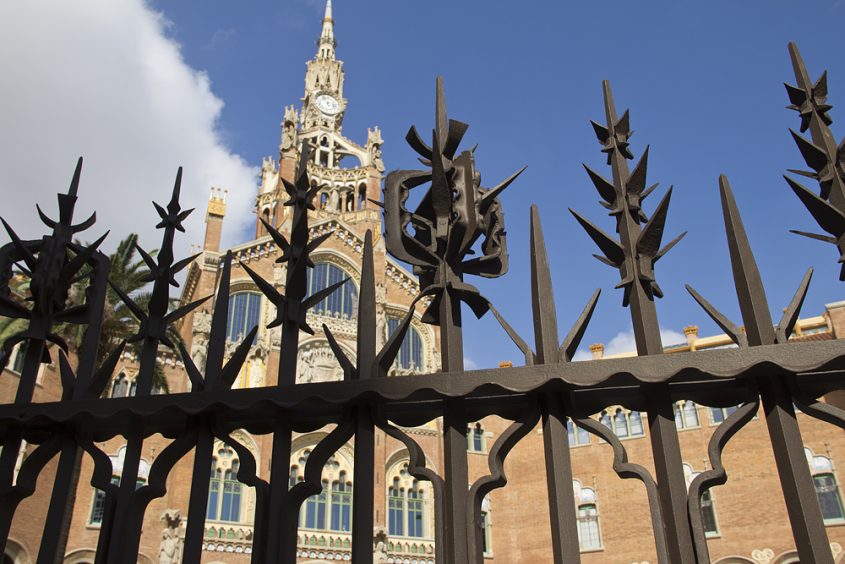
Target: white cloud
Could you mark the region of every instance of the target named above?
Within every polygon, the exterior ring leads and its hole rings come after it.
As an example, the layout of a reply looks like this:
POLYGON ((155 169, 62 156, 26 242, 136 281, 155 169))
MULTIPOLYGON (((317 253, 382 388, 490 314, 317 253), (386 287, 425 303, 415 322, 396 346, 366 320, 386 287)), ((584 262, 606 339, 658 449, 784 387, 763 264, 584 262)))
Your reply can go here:
POLYGON ((477 370, 479 367, 477 363, 472 359, 468 357, 464 357, 463 361, 464 363, 464 369, 467 370, 477 370))
MULTIPOLYGON (((633 330, 619 332, 605 344, 604 355, 613 355, 628 352, 636 351, 636 343, 633 330)), ((661 328, 660 332, 662 341, 664 347, 684 343, 686 342, 686 338, 682 333, 669 329, 661 328)), ((592 360, 592 354, 588 349, 580 348, 573 357, 573 361, 592 360)))
POLYGON ((0 4, 0 67, 3 73, 2 102, 0 106, 0 186, 4 194, 0 212, 23 237, 39 236, 43 231, 35 212, 36 202, 50 215, 56 215, 55 192, 66 191, 78 156, 85 156, 77 209, 78 221, 94 209, 98 214, 97 226, 79 236, 90 241, 109 228, 113 231, 105 248, 112 248, 118 240, 131 232, 140 232, 144 247, 157 248, 161 234, 153 229, 158 219, 150 201, 167 204, 178 166, 184 166, 182 196, 183 208, 198 208, 186 223, 187 235, 177 236, 177 255, 184 255, 190 243, 202 243, 206 202, 211 185, 229 188, 228 210, 224 232, 224 244, 240 240, 239 233, 251 222, 256 170, 225 146, 216 124, 224 105, 213 93, 208 75, 188 66, 181 56, 179 44, 165 35, 169 22, 140 0, 83 0, 72 2, 8 2, 0 4))

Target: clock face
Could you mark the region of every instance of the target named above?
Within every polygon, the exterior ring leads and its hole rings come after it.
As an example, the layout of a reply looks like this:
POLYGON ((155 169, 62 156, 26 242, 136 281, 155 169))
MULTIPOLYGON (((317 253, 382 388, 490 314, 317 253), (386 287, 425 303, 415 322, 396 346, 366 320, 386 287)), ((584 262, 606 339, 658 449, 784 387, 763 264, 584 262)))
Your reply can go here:
POLYGON ((332 115, 339 113, 340 106, 337 100, 329 94, 322 94, 317 97, 315 102, 318 109, 325 114, 332 115))

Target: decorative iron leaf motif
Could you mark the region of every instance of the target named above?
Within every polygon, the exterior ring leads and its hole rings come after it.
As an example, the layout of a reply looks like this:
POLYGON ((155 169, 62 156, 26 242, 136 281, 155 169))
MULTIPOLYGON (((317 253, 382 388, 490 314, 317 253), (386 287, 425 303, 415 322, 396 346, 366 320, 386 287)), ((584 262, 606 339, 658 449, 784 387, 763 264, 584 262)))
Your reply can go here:
POLYGON ((399 260, 412 264, 420 280, 422 292, 434 297, 424 314, 423 321, 433 324, 440 323, 439 307, 444 293, 449 293, 452 300, 467 303, 478 318, 488 311, 488 305, 477 289, 462 280, 466 273, 490 278, 502 276, 508 268, 504 215, 498 197, 524 169, 517 172, 493 188, 482 188, 479 173, 475 168, 474 149, 455 154, 468 127, 465 123, 447 118, 442 78, 438 77, 436 91, 436 117, 431 146, 424 142, 413 126, 405 139, 421 157, 421 161, 430 170, 399 170, 390 173, 384 182, 384 211, 386 244, 388 252, 399 260), (416 209, 411 211, 405 207, 412 189, 426 183, 431 184, 416 209), (468 259, 479 241, 481 256, 468 259), (413 234, 408 230, 409 226, 414 228, 413 234))
MULTIPOLYGON (((95 213, 80 224, 74 224, 73 219, 83 162, 81 156, 77 163, 67 194, 58 194, 59 220, 53 220, 36 205, 40 219, 53 232, 39 240, 23 241, 5 219, 0 219, 11 241, 0 250, 0 272, 6 273, 0 280, 0 315, 28 321, 27 327, 4 342, 4 352, 0 356, 0 365, 5 366, 15 345, 25 340, 54 343, 67 353, 67 345, 61 337, 51 330, 54 323, 61 321, 79 324, 88 322, 89 312, 87 304, 73 308, 68 308, 68 295, 71 287, 83 271, 84 266, 95 264, 97 249, 108 233, 89 245, 81 245, 73 242, 74 236, 92 226, 97 218, 95 213), (9 282, 15 265, 29 277, 29 297, 25 300, 33 305, 28 308, 12 299, 9 282)), ((40 362, 51 362, 50 355, 45 346, 40 362)))
POLYGON ((802 133, 810 129, 811 140, 790 129, 790 133, 810 171, 789 169, 789 172, 814 179, 819 183, 819 197, 815 195, 797 181, 785 176, 788 185, 799 198, 822 229, 832 236, 826 236, 792 230, 796 234, 835 244, 839 249, 841 267, 840 280, 845 281, 845 197, 845 139, 837 145, 834 135, 830 128, 832 121, 828 113, 833 107, 826 102, 828 91, 826 70, 814 84, 810 82, 809 74, 796 44, 790 42, 789 49, 797 86, 785 84, 790 103, 786 108, 798 111, 801 119, 800 129, 802 133))
POLYGON ((626 110, 621 118, 617 118, 609 83, 605 81, 603 85, 607 125, 591 122, 613 173, 613 180, 608 180, 584 164, 587 173, 603 200, 600 202, 616 220, 616 232, 620 234, 619 242, 574 210, 570 211, 604 255, 593 255, 600 261, 619 270, 621 280, 616 287, 623 289, 623 306, 628 306, 632 298, 632 292, 639 294, 641 289, 646 300, 664 296, 655 278, 654 264, 672 248, 686 233, 682 234, 661 249, 661 245, 672 187, 668 191, 649 220, 642 208, 642 202, 658 185, 648 186, 646 178, 649 150, 647 146, 633 171, 629 172, 626 161, 634 158, 628 141, 632 133, 630 126, 630 113, 626 110))

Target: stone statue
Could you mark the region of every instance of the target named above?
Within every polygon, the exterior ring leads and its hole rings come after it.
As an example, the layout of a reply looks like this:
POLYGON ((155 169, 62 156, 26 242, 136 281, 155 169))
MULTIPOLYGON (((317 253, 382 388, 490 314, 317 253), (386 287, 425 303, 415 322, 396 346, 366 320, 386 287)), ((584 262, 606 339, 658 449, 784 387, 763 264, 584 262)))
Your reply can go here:
POLYGON ((297 138, 296 124, 298 120, 298 115, 293 106, 286 106, 282 126, 282 139, 280 149, 283 151, 292 150, 296 145, 296 136, 297 138))
POLYGON ((263 363, 256 358, 251 362, 249 372, 249 387, 254 388, 263 386, 264 376, 263 363))
POLYGON ((382 153, 381 149, 379 145, 373 145, 371 151, 371 158, 374 165, 379 172, 384 172, 385 166, 382 157, 382 153))
POLYGON ((387 564, 388 559, 387 548, 387 534, 383 528, 376 528, 374 531, 374 547, 373 564, 387 564))
POLYGON ((382 153, 381 146, 383 142, 380 129, 376 127, 372 129, 368 129, 367 149, 369 153, 370 161, 376 168, 380 172, 384 172, 385 168, 382 158, 382 153))
POLYGON ((207 340, 204 335, 196 335, 192 344, 191 358, 198 370, 202 373, 205 369, 205 365, 207 350, 207 340))
POLYGON ((283 127, 282 135, 282 139, 280 147, 282 151, 291 150, 295 145, 296 136, 296 132, 295 125, 291 123, 286 122, 283 127))
POLYGON ((196 333, 210 334, 212 315, 209 311, 199 311, 194 314, 193 325, 193 332, 196 333))
POLYGON ((389 338, 389 332, 386 311, 382 308, 377 314, 376 327, 378 346, 380 348, 384 346, 389 338))
POLYGON ((162 515, 161 520, 166 524, 162 534, 162 540, 160 545, 159 564, 180 564, 182 561, 182 554, 184 541, 182 527, 182 518, 179 510, 173 509, 166 509, 162 515))

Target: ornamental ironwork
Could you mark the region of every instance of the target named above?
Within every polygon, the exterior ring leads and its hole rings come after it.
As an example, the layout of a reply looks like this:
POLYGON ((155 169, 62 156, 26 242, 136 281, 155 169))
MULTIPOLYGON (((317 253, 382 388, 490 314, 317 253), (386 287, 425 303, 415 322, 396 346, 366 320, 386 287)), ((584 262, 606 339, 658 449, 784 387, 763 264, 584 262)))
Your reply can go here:
MULTIPOLYGON (((101 398, 127 342, 120 343, 104 357, 98 356, 110 261, 98 248, 106 235, 89 245, 76 242, 75 235, 95 225, 95 217, 73 223, 83 164, 80 158, 67 193, 59 195, 58 220, 37 209, 49 232, 39 240, 25 241, 3 220, 11 241, 0 249, 0 315, 20 320, 22 330, 3 343, 0 362, 4 367, 17 344, 26 347, 14 403, 0 405, 0 551, 5 546, 18 505, 35 493, 38 476, 49 462, 58 460, 37 561, 54 562, 63 555, 81 455, 94 460, 91 484, 105 493, 96 562, 121 563, 136 561, 146 507, 165 493, 170 472, 191 450, 194 454, 182 562, 201 561, 214 444, 222 442, 238 454, 237 480, 256 489, 252 562, 296 562, 298 515, 306 498, 321 491, 322 466, 346 443, 355 440, 351 544, 353 562, 373 562, 375 429, 401 442, 409 452, 408 473, 430 484, 435 497, 435 560, 449 564, 483 561, 482 502, 488 493, 507 484, 504 462, 516 443, 539 424, 542 430, 554 562, 580 562, 566 420, 609 443, 613 452, 613 469, 622 478, 640 481, 647 495, 658 561, 664 564, 710 561, 700 510, 702 494, 728 479, 721 457, 726 444, 762 407, 797 549, 803 562, 833 563, 793 406, 810 416, 845 428, 845 411, 818 398, 842 388, 845 352, 840 342, 789 342, 813 273, 808 270, 778 324, 772 320, 764 287, 727 177, 718 179, 724 222, 742 325, 737 325, 689 285, 689 293, 736 344, 737 348, 664 355, 654 300, 663 296, 654 267, 684 235, 663 244, 671 187, 650 213, 645 204, 657 186, 647 184, 648 147, 636 159, 629 111, 618 116, 609 82, 603 82, 605 121, 592 125, 610 170, 609 177, 586 165, 586 172, 614 223, 614 236, 575 211, 571 213, 601 251, 596 258, 618 271, 623 306, 630 309, 638 357, 586 363, 571 362, 600 297, 597 289, 561 341, 548 258, 538 207, 530 207, 531 302, 535 341, 530 345, 465 276, 501 277, 509 268, 501 195, 522 170, 490 189, 481 186, 473 149, 458 151, 469 125, 447 118, 443 81, 437 79, 434 125, 430 144, 412 127, 406 138, 425 168, 390 172, 384 184, 384 241, 390 255, 412 266, 420 287, 408 311, 384 343, 378 339, 372 232, 363 243, 354 359, 339 345, 329 326, 310 327, 306 312, 345 283, 345 279, 309 296, 306 288, 312 253, 330 234, 310 232, 309 220, 319 188, 308 180, 309 145, 303 144, 295 180, 284 182, 291 208, 289 236, 264 221, 285 273, 284 290, 228 253, 220 260, 216 294, 172 309, 170 292, 178 273, 195 259, 174 257, 174 240, 189 212, 180 205, 181 169, 166 207, 155 204, 163 237, 157 254, 137 249, 149 269, 150 299, 142 303, 114 288, 139 325, 131 340, 140 353, 135 397, 101 398), (226 342, 231 270, 241 266, 276 311, 267 328, 280 328, 280 356, 275 384, 266 387, 233 389, 258 328, 233 345, 226 342), (491 312, 525 356, 525 367, 464 371, 461 303, 479 317, 491 312), (679 398, 714 407, 740 406, 716 428, 709 445, 710 469, 697 475, 687 489, 673 410, 679 398), (440 328, 442 371, 387 379, 417 307, 423 310, 422 320, 440 328), (654 471, 628 461, 626 449, 613 432, 590 416, 614 404, 647 413, 654 471), (296 384, 299 335, 322 330, 342 369, 343 381, 296 384), (511 422, 490 448, 487 474, 469 483, 466 441, 467 423, 495 414, 511 422), (206 361, 199 367, 169 331, 177 321, 213 297, 206 361), (178 394, 154 394, 156 361, 168 347, 180 353, 192 391, 178 394), (300 484, 288 483, 292 436, 331 425, 332 429, 311 451, 300 484), (443 418, 443 468, 427 467, 426 452, 407 429, 443 418), (58 363, 62 394, 60 402, 32 402, 39 365, 53 361, 58 363), (273 436, 269 477, 260 471, 238 430, 273 436), (172 441, 153 461, 145 484, 138 486, 143 442, 156 433, 172 441), (127 440, 120 483, 112 484, 112 460, 97 444, 119 435, 127 440), (63 323, 86 327, 79 345, 69 348, 58 330, 63 323), (28 280, 27 301, 15 300, 12 281, 28 280), (17 455, 24 440, 30 452, 18 470, 17 455), (71 287, 81 282, 85 292, 72 300, 71 287)), ((818 196, 789 175, 786 180, 826 235, 800 233, 836 245, 845 263, 845 151, 832 135, 826 73, 813 83, 795 45, 789 44, 797 85, 786 85, 790 108, 800 113, 800 132, 791 133, 811 171, 789 171, 819 182, 818 196)))

